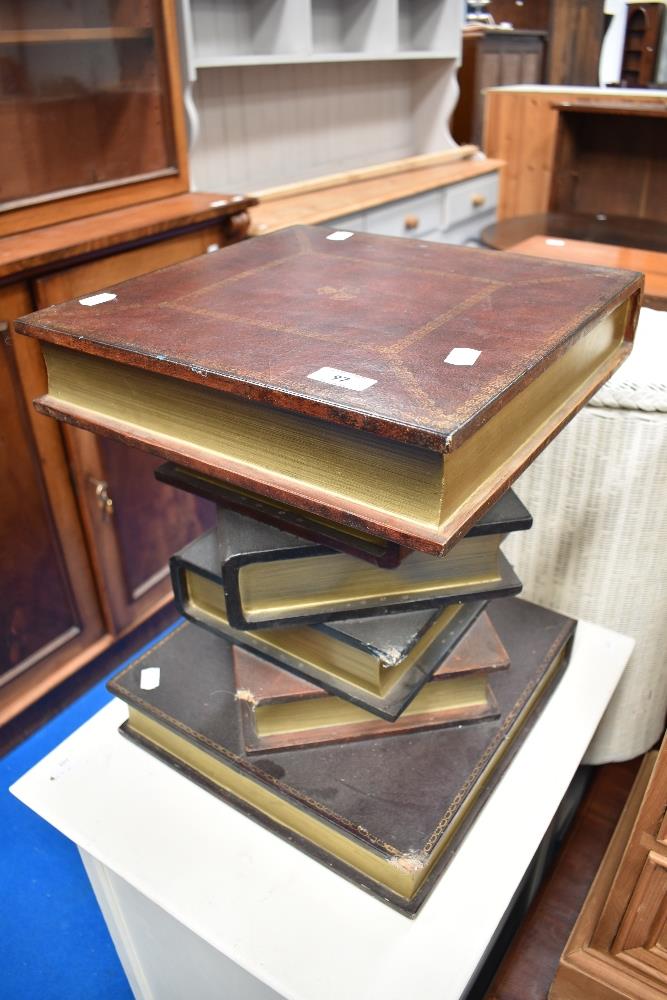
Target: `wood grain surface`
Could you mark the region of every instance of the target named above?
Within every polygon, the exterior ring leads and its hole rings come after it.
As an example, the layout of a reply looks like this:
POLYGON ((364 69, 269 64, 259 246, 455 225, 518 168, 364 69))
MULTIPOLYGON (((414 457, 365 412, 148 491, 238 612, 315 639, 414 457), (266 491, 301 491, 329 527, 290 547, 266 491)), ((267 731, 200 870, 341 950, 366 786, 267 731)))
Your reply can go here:
POLYGON ((556 971, 561 953, 609 842, 635 778, 640 762, 636 760, 619 764, 610 764, 598 768, 559 856, 517 933, 486 995, 486 1000, 545 1000, 556 971))
MULTIPOLYGON (((491 88, 486 95, 483 149, 488 156, 504 160, 506 165, 501 175, 498 218, 502 219, 547 211, 554 170, 554 161, 559 114, 556 106, 559 102, 581 100, 589 104, 609 102, 609 91, 604 89, 598 91, 550 88, 521 89, 511 88, 491 88)), ((651 93, 650 99, 644 95, 630 94, 617 90, 613 99, 622 106, 629 106, 638 101, 643 104, 648 100, 657 107, 667 108, 667 96, 651 93)), ((562 39, 569 49, 572 45, 572 34, 569 26, 562 39)), ((559 20, 567 16, 568 5, 558 4, 559 20)), ((612 143, 616 128, 607 122, 608 141, 612 143)), ((623 152, 621 148, 617 164, 622 170, 623 152)))
POLYGON ((667 310, 667 253, 575 239, 565 239, 534 235, 510 247, 512 252, 552 259, 640 271, 645 274, 645 288, 643 302, 646 307, 667 310))
MULTIPOLYGON (((0 237, 0 282, 14 275, 36 273, 64 262, 72 263, 120 246, 125 248, 152 240, 164 234, 171 236, 219 221, 225 232, 234 230, 238 216, 244 217, 245 210, 256 203, 256 199, 249 196, 198 192, 181 194, 129 207, 105 211, 95 216, 34 228, 30 232, 0 237)), ((154 245, 150 252, 157 251, 154 245)))
POLYGON ((452 158, 434 163, 431 156, 415 157, 422 165, 415 165, 410 159, 396 162, 393 173, 371 169, 352 171, 347 174, 330 176, 324 186, 321 180, 257 192, 261 203, 251 211, 251 235, 264 235, 287 226, 313 224, 360 212, 401 199, 491 173, 501 169, 502 161, 491 159, 452 158))

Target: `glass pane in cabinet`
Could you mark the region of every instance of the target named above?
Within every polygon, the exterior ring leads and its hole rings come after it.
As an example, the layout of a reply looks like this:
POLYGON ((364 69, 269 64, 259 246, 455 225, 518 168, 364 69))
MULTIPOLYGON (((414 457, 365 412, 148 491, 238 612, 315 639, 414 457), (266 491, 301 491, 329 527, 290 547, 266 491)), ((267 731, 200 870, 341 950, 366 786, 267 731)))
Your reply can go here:
POLYGON ((14 208, 63 196, 176 173, 176 160, 169 109, 166 64, 159 4, 148 0, 0 0, 0 130, 5 142, 4 156, 0 160, 0 209, 14 208))

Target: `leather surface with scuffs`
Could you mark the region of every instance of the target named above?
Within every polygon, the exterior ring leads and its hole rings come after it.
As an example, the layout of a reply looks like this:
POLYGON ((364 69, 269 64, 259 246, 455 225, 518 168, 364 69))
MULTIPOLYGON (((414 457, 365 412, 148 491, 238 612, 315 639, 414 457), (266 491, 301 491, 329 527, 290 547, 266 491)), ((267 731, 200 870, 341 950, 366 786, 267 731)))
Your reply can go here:
POLYGON ((426 242, 355 233, 343 241, 328 240, 326 227, 293 227, 112 286, 116 299, 88 309, 75 300, 50 307, 16 322, 17 330, 48 341, 337 423, 365 429, 380 435, 444 451, 460 443, 556 358, 585 328, 642 285, 637 273, 426 242), (362 392, 313 380, 307 376, 325 366, 376 380, 362 392), (472 348, 481 352, 474 365, 457 366, 443 363, 452 348, 472 348))
MULTIPOLYGON (((493 601, 487 612, 510 658, 511 666, 493 677, 493 690, 501 712, 499 718, 456 729, 444 729, 368 741, 256 755, 251 759, 244 753, 234 681, 231 644, 192 624, 185 623, 119 673, 108 685, 114 694, 272 790, 389 858, 429 858, 470 794, 483 787, 427 881, 408 905, 383 889, 378 894, 395 905, 414 912, 433 886, 433 880, 451 858, 460 839, 538 714, 535 708, 525 723, 520 714, 556 655, 570 638, 576 625, 571 619, 516 598, 493 601), (160 666, 160 686, 151 691, 141 690, 140 681, 142 668, 160 666), (502 763, 486 781, 485 771, 499 750, 507 749, 502 763), (517 728, 522 731, 514 740, 508 739, 517 728)), ((379 887, 301 838, 289 834, 289 840, 377 894, 379 887)), ((281 828, 237 798, 223 794, 229 802, 280 834, 281 828)))

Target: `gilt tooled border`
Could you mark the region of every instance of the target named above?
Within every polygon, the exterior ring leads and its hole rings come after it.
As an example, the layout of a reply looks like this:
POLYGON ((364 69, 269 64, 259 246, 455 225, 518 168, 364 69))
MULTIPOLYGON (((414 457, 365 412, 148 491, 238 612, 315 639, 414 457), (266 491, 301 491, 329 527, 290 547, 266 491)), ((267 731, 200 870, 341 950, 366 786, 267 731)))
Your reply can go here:
MULTIPOLYGON (((404 851, 361 828, 314 798, 270 775, 255 765, 164 712, 134 693, 123 687, 121 679, 136 668, 146 658, 155 652, 189 623, 183 622, 131 663, 109 683, 109 689, 117 694, 126 693, 132 703, 148 709, 151 714, 169 722, 175 728, 213 749, 217 753, 241 766, 242 770, 251 773, 263 783, 272 785, 286 792, 299 802, 312 807, 319 813, 373 845, 396 857, 403 857, 404 851)), ((535 672, 504 719, 502 724, 468 775, 422 848, 425 854, 431 853, 482 772, 486 767, 511 728, 530 695, 543 676, 543 669, 535 672)), ((540 667, 544 668, 552 662, 570 628, 569 622, 563 626, 541 660, 540 667)))
MULTIPOLYGON (((424 851, 429 854, 436 845, 439 838, 443 833, 472 786, 489 762, 500 742, 504 740, 508 732, 525 703, 543 676, 543 670, 538 674, 534 674, 522 691, 514 705, 505 718, 502 725, 453 799, 448 808, 439 821, 431 835, 424 845, 424 851)), ((570 628, 570 623, 562 626, 552 644, 548 649, 540 663, 540 668, 546 668, 553 660, 570 628)))
MULTIPOLYGON (((522 277, 519 282, 470 274, 464 275, 454 272, 455 277, 478 283, 481 287, 450 307, 433 319, 410 331, 394 343, 375 348, 376 352, 391 358, 395 366, 394 375, 416 399, 407 418, 418 428, 421 424, 420 412, 413 410, 418 401, 430 405, 434 402, 423 390, 414 373, 401 362, 404 352, 486 297, 517 283, 522 288, 529 285, 572 283, 572 263, 558 262, 567 269, 565 273, 553 276, 522 277)), ((236 282, 274 268, 306 253, 329 260, 328 256, 309 245, 303 246, 303 230, 298 230, 298 249, 240 272, 233 272, 203 287, 160 305, 161 309, 223 321, 241 323, 252 328, 269 332, 281 332, 317 342, 331 343, 336 341, 338 334, 329 334, 283 322, 263 320, 236 313, 231 313, 196 305, 197 299, 213 288, 236 282)), ((539 376, 555 353, 563 349, 563 338, 570 342, 584 332, 589 325, 598 319, 608 303, 598 301, 594 308, 587 304, 549 333, 549 345, 544 356, 534 357, 530 367, 531 379, 539 376)), ((489 385, 485 384, 466 399, 465 412, 460 415, 460 424, 468 423, 481 407, 489 411, 489 385)), ((345 262, 384 268, 393 265, 390 260, 367 258, 348 253, 345 262)), ((512 380, 522 372, 525 365, 519 364, 515 371, 509 372, 513 378, 493 384, 493 395, 497 397, 510 392, 512 380)), ((401 266, 404 273, 430 274, 442 278, 443 270, 404 262, 401 266)), ((256 368, 252 372, 246 368, 245 375, 264 385, 267 373, 256 368)), ((444 433, 449 425, 436 420, 430 429, 437 433, 444 433)), ((534 258, 531 264, 548 266, 547 262, 534 258)), ((574 265, 576 276, 591 280, 590 274, 581 276, 574 265)), ((620 362, 619 351, 612 354, 620 362)), ((238 373, 218 373, 238 377, 238 373)))
POLYGON ((110 682, 110 689, 117 692, 125 691, 133 704, 149 709, 150 714, 171 723, 174 728, 194 738, 198 743, 206 745, 222 756, 241 766, 243 771, 250 772, 263 783, 272 785, 288 793, 300 802, 313 808, 344 828, 392 854, 400 856, 402 852, 346 819, 312 797, 268 774, 260 768, 176 719, 133 692, 124 689, 120 683, 121 678, 134 669, 146 658, 185 627, 188 622, 184 622, 155 645, 149 649, 110 682))

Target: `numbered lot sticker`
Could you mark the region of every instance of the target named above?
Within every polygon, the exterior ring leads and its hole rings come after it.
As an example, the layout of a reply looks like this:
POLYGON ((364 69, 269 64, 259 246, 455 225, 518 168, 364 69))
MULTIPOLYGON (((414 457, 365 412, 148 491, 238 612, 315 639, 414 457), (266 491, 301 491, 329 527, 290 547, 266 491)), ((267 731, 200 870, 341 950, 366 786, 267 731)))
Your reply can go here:
POLYGON ((307 376, 308 378, 332 385, 356 391, 362 391, 375 384, 377 380, 341 370, 329 367, 323 367, 307 376))

